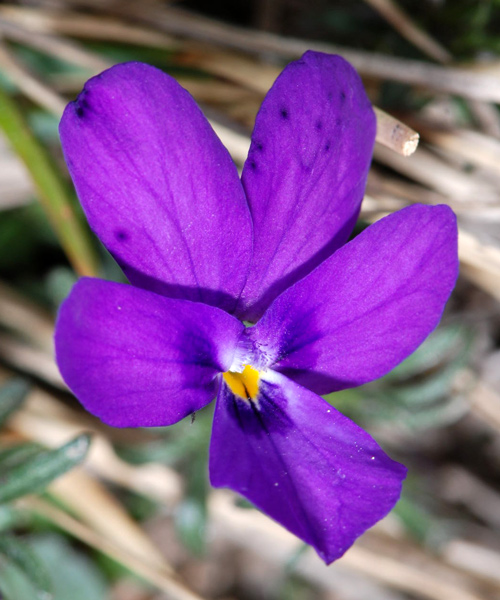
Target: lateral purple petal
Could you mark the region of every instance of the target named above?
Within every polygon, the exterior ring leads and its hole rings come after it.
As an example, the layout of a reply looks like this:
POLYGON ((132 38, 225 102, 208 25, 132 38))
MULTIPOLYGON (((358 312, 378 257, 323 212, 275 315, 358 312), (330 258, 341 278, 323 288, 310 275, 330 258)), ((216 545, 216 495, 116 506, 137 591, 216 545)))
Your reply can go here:
POLYGON ((312 273, 285 292, 275 301, 259 323, 247 332, 261 349, 269 365, 317 393, 322 394, 362 384, 384 375, 416 349, 438 324, 446 302, 454 286, 458 272, 456 217, 449 207, 414 205, 391 215, 372 225, 328 259, 312 273))
POLYGON ((61 306, 56 326, 55 343, 57 361, 64 380, 86 409, 108 424, 117 427, 137 427, 170 425, 209 403, 217 393, 218 373, 228 370, 233 359, 237 341, 244 326, 232 316, 219 309, 199 303, 168 298, 127 285, 85 278, 75 285, 69 297, 61 306))
POLYGON ((343 555, 356 538, 388 513, 399 498, 406 468, 388 457, 368 434, 316 395, 278 373, 268 371, 260 382, 260 394, 257 404, 236 398, 225 384, 221 385, 217 402, 210 451, 210 476, 212 485, 229 487, 246 497, 259 508, 307 543, 313 546, 324 561, 329 563, 343 555))
POLYGON ((242 180, 249 201, 254 227, 254 255, 239 311, 246 320, 256 321, 277 295, 311 271, 346 241, 355 223, 363 195, 374 143, 376 126, 375 116, 360 79, 354 69, 341 57, 309 51, 300 59, 287 66, 268 93, 257 116, 249 155, 243 170, 242 180))
POLYGON ((245 196, 233 161, 190 95, 172 78, 155 68, 141 63, 126 63, 114 67, 88 81, 78 99, 67 106, 59 130, 65 157, 80 200, 91 227, 118 262, 133 285, 171 297, 200 301, 232 311, 244 285, 251 253, 251 220, 245 196))

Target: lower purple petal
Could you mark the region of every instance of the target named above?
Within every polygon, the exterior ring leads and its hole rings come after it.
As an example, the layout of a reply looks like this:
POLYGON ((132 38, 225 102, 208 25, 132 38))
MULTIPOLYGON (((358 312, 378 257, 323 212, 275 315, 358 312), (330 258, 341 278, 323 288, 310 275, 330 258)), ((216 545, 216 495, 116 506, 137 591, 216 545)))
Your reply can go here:
POLYGON ((57 361, 64 380, 87 410, 109 425, 119 427, 162 426, 172 424, 209 403, 217 394, 218 372, 229 370, 243 325, 233 317, 219 309, 204 304, 167 298, 127 285, 86 278, 79 281, 61 307, 56 326, 55 343, 57 361))
POLYGON ((388 457, 368 434, 316 395, 276 372, 269 371, 261 375, 259 396, 255 402, 237 398, 224 383, 220 388, 215 414, 210 453, 210 476, 212 485, 229 487, 241 494, 270 516, 307 543, 313 546, 324 561, 329 563, 342 556, 360 535, 388 513, 399 499, 402 482, 406 474, 406 468, 388 457))

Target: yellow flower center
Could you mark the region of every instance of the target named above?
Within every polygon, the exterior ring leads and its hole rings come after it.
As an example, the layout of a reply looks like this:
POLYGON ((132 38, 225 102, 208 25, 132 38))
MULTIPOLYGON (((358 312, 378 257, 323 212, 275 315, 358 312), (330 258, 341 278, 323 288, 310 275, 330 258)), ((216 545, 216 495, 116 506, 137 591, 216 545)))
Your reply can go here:
POLYGON ((242 373, 229 371, 223 373, 223 378, 234 394, 244 399, 255 399, 258 393, 259 387, 259 372, 250 365, 245 365, 242 373))

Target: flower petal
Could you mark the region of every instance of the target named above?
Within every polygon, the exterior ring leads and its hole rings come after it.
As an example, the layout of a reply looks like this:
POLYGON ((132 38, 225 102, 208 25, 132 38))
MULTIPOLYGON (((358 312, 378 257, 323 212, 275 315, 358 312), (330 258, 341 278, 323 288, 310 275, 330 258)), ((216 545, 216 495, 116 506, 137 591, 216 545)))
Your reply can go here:
POLYGON ((248 320, 256 321, 277 295, 308 273, 346 241, 356 220, 363 195, 375 138, 375 116, 360 79, 352 67, 340 57, 309 51, 300 60, 289 64, 273 85, 258 113, 249 154, 243 170, 242 180, 250 205, 254 227, 254 256, 239 312, 248 320))
POLYGON ((281 295, 273 304, 258 324, 247 332, 266 356, 267 363, 313 391, 322 394, 362 384, 384 375, 415 350, 437 325, 447 300, 454 286, 458 272, 456 217, 448 207, 414 205, 389 216, 372 225, 328 259, 313 272, 281 295))
POLYGON ((60 131, 64 154, 80 200, 91 227, 115 258, 133 284, 164 295, 212 304, 229 311, 233 310, 245 281, 251 253, 251 220, 244 193, 232 160, 190 95, 169 76, 153 67, 139 63, 126 63, 112 68, 88 81, 78 99, 68 105, 61 121, 60 131))
POLYGON ((221 387, 217 401, 210 451, 210 476, 212 485, 230 487, 241 494, 304 541, 313 546, 324 561, 329 563, 338 558, 351 546, 355 539, 389 512, 399 498, 406 468, 390 459, 368 434, 319 397, 278 373, 268 371, 260 382, 260 394, 257 403, 237 399, 224 383, 221 387))
POLYGON ((190 301, 171 299, 127 285, 85 278, 76 284, 67 300, 62 304, 57 321, 55 339, 57 361, 63 378, 85 408, 108 424, 118 427, 159 426, 172 424, 209 403, 217 395, 217 373, 229 369, 243 325, 232 316, 216 308, 190 301))

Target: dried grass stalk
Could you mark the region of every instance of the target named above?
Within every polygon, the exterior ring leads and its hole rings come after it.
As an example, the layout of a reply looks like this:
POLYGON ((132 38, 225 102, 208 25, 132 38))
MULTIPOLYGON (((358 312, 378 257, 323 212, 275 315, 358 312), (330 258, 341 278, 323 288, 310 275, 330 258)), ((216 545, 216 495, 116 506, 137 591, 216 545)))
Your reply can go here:
POLYGON ((76 519, 40 498, 27 497, 18 502, 19 506, 42 516, 72 536, 115 560, 129 569, 134 573, 160 590, 164 591, 170 600, 202 600, 202 598, 188 589, 181 583, 172 577, 169 572, 151 565, 124 550, 76 519))
POLYGON ((409 15, 404 12, 393 0, 364 0, 384 17, 400 34, 430 57, 441 63, 447 63, 451 62, 452 58, 451 54, 440 44, 426 32, 416 25, 409 15))

